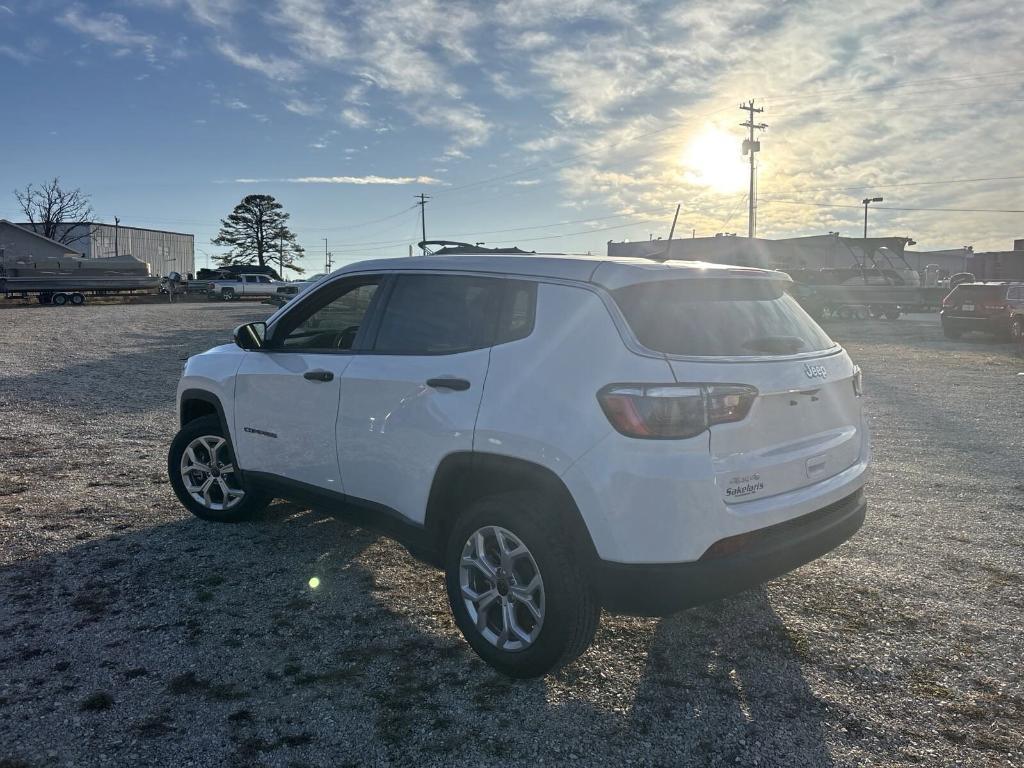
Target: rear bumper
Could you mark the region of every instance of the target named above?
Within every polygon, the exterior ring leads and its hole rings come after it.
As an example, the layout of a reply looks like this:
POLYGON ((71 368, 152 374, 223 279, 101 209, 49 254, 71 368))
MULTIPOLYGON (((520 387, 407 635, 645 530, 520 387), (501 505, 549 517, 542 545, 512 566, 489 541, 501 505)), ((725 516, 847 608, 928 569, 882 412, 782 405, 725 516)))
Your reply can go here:
POLYGON ((952 316, 945 314, 940 314, 943 328, 960 332, 969 332, 974 331, 995 334, 1002 334, 1008 332, 1009 322, 1005 316, 952 316))
POLYGON ((596 574, 598 590, 603 606, 612 613, 654 616, 666 615, 748 589, 799 567, 834 549, 850 538, 864 523, 867 502, 861 489, 816 511, 782 523, 724 539, 713 545, 697 562, 650 564, 626 564, 599 560, 596 574))

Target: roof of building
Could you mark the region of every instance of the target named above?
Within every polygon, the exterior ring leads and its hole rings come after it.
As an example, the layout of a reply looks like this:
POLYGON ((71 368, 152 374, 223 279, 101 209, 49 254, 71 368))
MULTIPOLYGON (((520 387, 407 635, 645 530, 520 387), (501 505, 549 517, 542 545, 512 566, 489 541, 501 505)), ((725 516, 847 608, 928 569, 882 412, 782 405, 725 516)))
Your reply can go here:
MULTIPOLYGON (((87 225, 91 227, 106 227, 112 229, 117 228, 123 230, 131 230, 152 232, 189 237, 194 238, 194 234, 146 227, 137 227, 120 224, 112 224, 104 222, 90 221, 85 221, 81 222, 71 222, 65 223, 69 226, 83 226, 87 225)), ((17 224, 24 228, 36 226, 30 223, 26 222, 17 224)))
POLYGON ((789 276, 775 271, 702 262, 672 260, 663 262, 644 258, 541 253, 520 255, 480 253, 476 254, 436 255, 377 259, 350 264, 336 271, 335 275, 381 271, 445 271, 478 272, 594 282, 611 289, 634 283, 667 278, 726 276, 768 277, 780 280, 790 280, 789 276))
POLYGON ((57 246, 63 249, 68 253, 73 254, 77 254, 81 252, 65 244, 47 237, 34 231, 23 225, 17 224, 5 219, 0 219, 0 225, 6 225, 11 226, 23 231, 27 234, 53 245, 57 246))

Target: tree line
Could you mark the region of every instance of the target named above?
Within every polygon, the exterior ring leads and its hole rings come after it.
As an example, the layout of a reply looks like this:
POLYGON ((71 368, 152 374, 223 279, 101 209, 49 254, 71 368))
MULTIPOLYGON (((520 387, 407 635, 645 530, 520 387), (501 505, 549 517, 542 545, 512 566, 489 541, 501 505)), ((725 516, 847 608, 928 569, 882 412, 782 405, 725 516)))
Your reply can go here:
MULTIPOLYGON (((288 223, 290 215, 272 195, 255 194, 245 196, 221 222, 220 231, 210 243, 229 248, 227 252, 213 257, 222 266, 233 264, 266 266, 277 263, 282 273, 286 268, 301 274, 306 270, 298 263, 304 253, 288 223)), ((61 244, 70 245, 91 235, 96 216, 89 195, 78 188, 71 189, 62 185, 59 176, 38 185, 31 183, 13 193, 21 211, 34 231, 61 244)))

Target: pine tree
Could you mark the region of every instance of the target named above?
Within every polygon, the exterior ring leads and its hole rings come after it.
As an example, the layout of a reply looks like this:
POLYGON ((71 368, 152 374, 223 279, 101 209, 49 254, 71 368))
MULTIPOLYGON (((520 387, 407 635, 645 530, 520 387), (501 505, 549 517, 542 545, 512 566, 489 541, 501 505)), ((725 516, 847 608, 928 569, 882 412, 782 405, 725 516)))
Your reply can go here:
POLYGON ((287 225, 289 214, 283 211, 283 207, 272 195, 247 195, 237 206, 229 216, 221 221, 221 228, 213 244, 232 248, 227 254, 215 257, 222 265, 233 264, 257 264, 262 267, 269 263, 278 265, 282 274, 286 268, 302 274, 305 270, 296 263, 305 251, 296 241, 296 236, 287 225))

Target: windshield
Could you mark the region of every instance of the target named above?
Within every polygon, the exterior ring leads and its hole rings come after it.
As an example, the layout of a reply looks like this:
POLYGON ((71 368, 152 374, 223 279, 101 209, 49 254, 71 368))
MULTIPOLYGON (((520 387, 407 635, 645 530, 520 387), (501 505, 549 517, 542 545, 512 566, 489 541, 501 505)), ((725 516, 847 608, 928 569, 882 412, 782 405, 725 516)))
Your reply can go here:
POLYGON ((834 342, 784 289, 786 284, 780 281, 743 278, 712 278, 669 280, 631 285, 611 292, 637 339, 647 348, 670 355, 695 356, 745 356, 786 355, 828 350, 834 346, 834 342))

